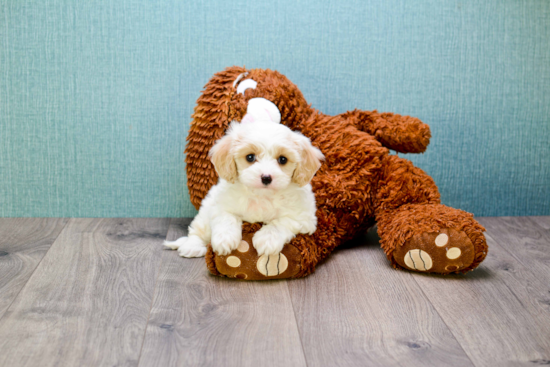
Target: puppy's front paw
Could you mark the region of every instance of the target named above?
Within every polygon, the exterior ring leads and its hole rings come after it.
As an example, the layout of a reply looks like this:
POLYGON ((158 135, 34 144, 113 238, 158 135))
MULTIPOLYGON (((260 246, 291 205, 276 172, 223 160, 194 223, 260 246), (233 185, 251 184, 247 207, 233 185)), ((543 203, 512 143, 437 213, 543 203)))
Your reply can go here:
POLYGON ((183 257, 191 258, 192 257, 201 257, 205 256, 207 249, 204 243, 200 238, 191 236, 193 237, 182 237, 175 241, 165 241, 164 244, 165 248, 174 250, 178 250, 178 254, 183 257))
POLYGON ((286 237, 279 231, 275 228, 271 228, 267 226, 263 226, 259 231, 255 233, 252 240, 254 248, 257 250, 259 256, 266 255, 272 255, 277 254, 281 252, 286 242, 286 237))
POLYGON ((178 249, 178 254, 182 257, 190 258, 197 257, 204 257, 207 251, 207 247, 203 246, 183 246, 178 249))
POLYGON ((227 255, 238 247, 242 239, 241 228, 230 229, 228 228, 221 232, 219 231, 213 233, 211 243, 213 251, 220 256, 227 255))
POLYGON ((188 237, 181 237, 174 241, 166 241, 166 239, 163 243, 164 248, 165 246, 165 249, 177 250, 180 246, 186 243, 188 239, 188 237))

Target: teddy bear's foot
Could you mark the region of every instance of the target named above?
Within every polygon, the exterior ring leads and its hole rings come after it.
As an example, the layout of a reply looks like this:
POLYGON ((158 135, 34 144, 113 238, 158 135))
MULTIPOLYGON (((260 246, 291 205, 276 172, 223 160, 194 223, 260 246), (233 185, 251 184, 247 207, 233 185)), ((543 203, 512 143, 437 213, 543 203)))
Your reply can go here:
POLYGON ((452 273, 464 273, 474 269, 485 259, 488 249, 485 237, 482 233, 485 229, 474 219, 472 214, 440 204, 409 204, 395 210, 382 212, 378 218, 378 231, 381 241, 381 245, 392 264, 395 268, 424 272, 445 274, 452 273))
POLYGON ((443 228, 439 232, 423 233, 411 237, 403 246, 399 246, 393 253, 394 260, 403 268, 421 272, 449 273, 462 271, 467 268, 474 262, 475 256, 475 251, 474 246, 468 236, 463 232, 448 228, 443 228))
POLYGON ((259 256, 252 244, 252 239, 253 233, 245 233, 241 242, 237 249, 232 252, 228 255, 218 256, 209 248, 207 256, 207 262, 211 271, 216 274, 223 275, 228 277, 249 280, 264 280, 290 278, 295 276, 301 270, 301 253, 294 245, 286 244, 281 252, 276 255, 265 255, 259 256))

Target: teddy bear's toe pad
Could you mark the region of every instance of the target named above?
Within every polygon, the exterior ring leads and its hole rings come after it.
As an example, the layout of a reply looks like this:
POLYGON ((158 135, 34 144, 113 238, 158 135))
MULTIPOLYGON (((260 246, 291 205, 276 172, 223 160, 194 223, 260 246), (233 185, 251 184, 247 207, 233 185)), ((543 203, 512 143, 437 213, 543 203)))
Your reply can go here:
POLYGON ((422 271, 428 271, 433 267, 433 263, 432 259, 427 252, 423 252, 419 249, 408 250, 404 258, 404 261, 407 267, 411 269, 422 271))
POLYGON ((284 254, 280 253, 275 255, 262 255, 258 260, 256 264, 257 265, 257 269, 262 275, 267 276, 276 276, 280 274, 285 272, 288 267, 288 260, 284 254))
POLYGON ((436 233, 424 233, 411 237, 404 245, 397 248, 393 255, 396 262, 403 267, 411 270, 423 272, 448 273, 457 272, 468 267, 473 263, 475 254, 474 247, 471 241, 464 232, 448 228, 444 228, 436 233))
POLYGON ((289 244, 285 245, 281 253, 273 255, 265 255, 259 256, 252 245, 252 234, 245 234, 242 241, 236 250, 225 256, 215 256, 214 260, 218 272, 228 277, 250 280, 263 280, 289 278, 297 274, 301 267, 301 254, 297 248, 289 244))

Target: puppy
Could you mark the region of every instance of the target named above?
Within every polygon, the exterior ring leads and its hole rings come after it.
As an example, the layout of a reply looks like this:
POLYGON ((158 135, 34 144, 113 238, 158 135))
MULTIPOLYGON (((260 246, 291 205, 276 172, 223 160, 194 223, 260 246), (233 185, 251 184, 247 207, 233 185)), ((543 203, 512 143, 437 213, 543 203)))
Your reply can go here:
POLYGON ((212 187, 203 201, 198 214, 189 226, 188 237, 182 237, 175 241, 163 243, 168 249, 177 249, 181 257, 200 257, 205 255, 209 242, 217 255, 227 255, 238 247, 242 239, 242 222, 261 222, 264 226, 252 237, 253 245, 260 256, 278 254, 289 241, 299 233, 311 234, 315 232, 317 223, 315 198, 309 183, 320 166, 324 157, 320 150, 312 146, 310 140, 301 134, 268 118, 254 118, 247 114, 241 123, 233 122, 224 137, 217 141, 210 151, 211 160, 219 177, 218 183, 212 187))

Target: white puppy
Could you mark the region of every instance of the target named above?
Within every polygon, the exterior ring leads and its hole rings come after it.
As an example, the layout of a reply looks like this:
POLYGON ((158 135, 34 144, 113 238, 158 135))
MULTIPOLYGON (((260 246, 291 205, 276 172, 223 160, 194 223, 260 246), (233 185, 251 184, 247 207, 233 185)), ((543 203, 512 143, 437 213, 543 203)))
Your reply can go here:
POLYGON ((313 147, 309 139, 270 118, 254 118, 247 114, 241 123, 233 122, 224 137, 217 141, 210 151, 210 156, 219 177, 218 183, 212 187, 203 201, 198 214, 189 226, 188 237, 182 237, 175 241, 164 243, 167 248, 178 250, 181 257, 199 257, 205 255, 207 244, 211 243, 213 250, 219 255, 226 255, 238 247, 242 239, 242 222, 260 222, 264 225, 253 237, 253 245, 260 256, 276 254, 298 233, 312 234, 316 229, 317 222, 315 198, 309 183, 320 166, 324 156, 317 148, 313 147))

